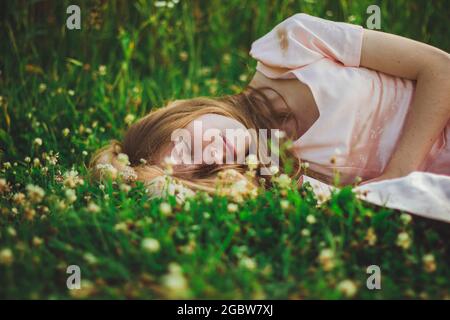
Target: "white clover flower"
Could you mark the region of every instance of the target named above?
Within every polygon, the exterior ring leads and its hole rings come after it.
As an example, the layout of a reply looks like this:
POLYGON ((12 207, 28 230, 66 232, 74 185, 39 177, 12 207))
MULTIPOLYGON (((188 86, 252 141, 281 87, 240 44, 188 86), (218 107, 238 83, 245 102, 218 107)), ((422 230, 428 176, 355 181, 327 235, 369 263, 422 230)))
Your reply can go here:
POLYGON ((0 264, 8 266, 12 264, 14 260, 14 258, 12 250, 8 248, 7 248, 0 250, 0 264))
POLYGON ((283 200, 280 201, 280 206, 283 210, 287 210, 290 206, 290 204, 288 200, 283 199, 283 200))
POLYGON ((172 208, 169 203, 165 202, 162 202, 159 207, 161 213, 165 216, 167 216, 171 214, 172 212, 172 208))
POLYGON ((367 233, 365 239, 368 243, 370 246, 374 246, 376 244, 377 238, 376 234, 373 228, 371 226, 367 231, 367 233))
POLYGON ((44 83, 40 83, 39 88, 39 92, 42 93, 45 91, 46 91, 47 87, 48 86, 44 83))
POLYGON ((132 124, 136 117, 134 116, 136 115, 131 114, 127 114, 125 118, 124 119, 125 123, 128 125, 132 124))
POLYGON ((344 296, 348 298, 352 298, 357 292, 357 287, 354 282, 348 279, 340 282, 337 286, 338 291, 340 291, 344 296))
POLYGON ((62 130, 62 133, 64 137, 67 137, 70 133, 70 129, 66 128, 62 130))
POLYGON ((126 166, 130 165, 129 158, 127 154, 123 153, 119 153, 117 157, 117 160, 122 164, 126 166))
POLYGON ((75 91, 71 89, 69 90, 68 91, 68 95, 73 96, 75 95, 75 91))
POLYGON ((409 234, 405 232, 402 232, 398 234, 396 242, 397 246, 398 246, 406 250, 407 249, 409 248, 411 244, 411 240, 409 234))
POLYGON ((71 169, 71 170, 64 173, 64 178, 63 182, 64 186, 65 186, 69 188, 74 188, 79 185, 83 185, 84 184, 84 180, 78 176, 78 171, 74 170, 76 169, 71 169))
POLYGON ((249 169, 249 170, 253 170, 257 168, 259 162, 257 156, 258 155, 253 154, 249 154, 246 159, 246 163, 249 169))
POLYGON ((43 144, 43 140, 40 138, 35 138, 33 142, 36 146, 41 146, 43 144))
POLYGON ((169 266, 169 272, 161 278, 163 285, 167 291, 168 298, 186 298, 189 292, 188 283, 182 272, 181 267, 173 262, 169 266))
POLYGON ((168 4, 167 3, 166 1, 155 1, 154 4, 154 6, 159 8, 164 7, 168 4))
POLYGON ((30 184, 26 186, 27 194, 31 202, 36 203, 40 203, 43 199, 45 195, 45 191, 40 187, 32 184, 30 184))
POLYGON ((240 265, 249 270, 255 270, 257 266, 255 260, 249 257, 242 257, 240 261, 240 265))
POLYGON ((90 202, 87 207, 87 210, 92 213, 97 213, 101 211, 101 208, 96 204, 92 202, 90 202))
POLYGON ((309 237, 311 234, 310 230, 305 228, 306 229, 302 229, 301 231, 301 235, 305 237, 309 237))
POLYGON ((117 177, 118 172, 116 168, 110 164, 97 164, 95 168, 101 172, 101 175, 106 175, 114 179, 117 177))
POLYGON ((282 173, 284 174, 280 174, 278 177, 274 178, 274 180, 281 189, 286 189, 290 187, 291 183, 292 182, 290 177, 286 174, 282 173))
POLYGON ((328 271, 332 270, 335 266, 335 255, 333 250, 328 248, 326 248, 321 251, 319 255, 318 260, 324 270, 324 271, 328 271))
POLYGON ((405 225, 410 224, 411 220, 412 222, 412 217, 411 215, 406 213, 402 213, 400 216, 400 219, 405 225))
POLYGON ((77 198, 76 193, 73 189, 67 189, 65 192, 65 196, 67 201, 68 201, 69 204, 75 202, 77 198))
POLYGON ((314 216, 310 214, 309 214, 306 218, 307 223, 311 224, 315 224, 317 221, 315 217, 316 216, 314 216))
POLYGON ((427 254, 422 257, 422 260, 424 268, 424 269, 427 273, 431 273, 435 271, 436 271, 437 268, 435 258, 433 254, 427 254))
POLYGON ((105 65, 100 65, 98 69, 99 75, 104 76, 106 75, 107 71, 107 69, 105 65))
POLYGON ((141 244, 141 248, 145 251, 151 253, 155 253, 159 251, 160 249, 160 244, 158 240, 156 239, 150 238, 146 238, 142 240, 141 244))
POLYGON ((238 205, 234 203, 229 203, 227 206, 227 208, 228 212, 233 213, 238 211, 238 205))

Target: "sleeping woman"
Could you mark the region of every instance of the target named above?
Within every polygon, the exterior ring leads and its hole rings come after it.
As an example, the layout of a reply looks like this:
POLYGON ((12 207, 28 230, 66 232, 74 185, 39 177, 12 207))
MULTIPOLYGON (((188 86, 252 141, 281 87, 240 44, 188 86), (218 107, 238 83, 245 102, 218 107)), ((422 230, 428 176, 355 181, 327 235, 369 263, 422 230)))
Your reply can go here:
MULTIPOLYGON (((257 60, 256 72, 247 86, 238 94, 219 97, 203 97, 172 101, 167 106, 151 112, 127 129, 122 141, 114 141, 108 146, 100 150, 92 160, 91 167, 95 176, 101 176, 101 170, 107 167, 112 168, 131 181, 148 182, 163 175, 166 162, 176 154, 177 143, 172 134, 179 129, 192 136, 185 144, 194 161, 180 161, 173 164, 171 175, 178 181, 196 190, 211 190, 218 174, 226 168, 232 168, 242 175, 247 169, 246 163, 222 161, 231 154, 235 160, 244 158, 253 153, 249 142, 255 135, 241 143, 227 137, 226 132, 268 129, 268 137, 278 128, 293 142, 289 151, 290 159, 295 159, 293 174, 297 180, 307 167, 301 163, 308 163, 306 174, 325 183, 330 183, 337 172, 343 184, 365 184, 403 177, 417 171, 441 175, 447 179, 450 171, 450 54, 432 46, 395 35, 366 29, 357 25, 330 21, 300 13, 287 18, 251 45, 250 55, 257 60), (217 133, 219 143, 211 147, 211 134, 205 134, 208 130, 217 133), (218 161, 212 162, 197 157, 208 154, 218 161)), ((262 151, 259 145, 255 150, 258 156, 262 151)), ((283 160, 278 167, 283 170, 283 160)))

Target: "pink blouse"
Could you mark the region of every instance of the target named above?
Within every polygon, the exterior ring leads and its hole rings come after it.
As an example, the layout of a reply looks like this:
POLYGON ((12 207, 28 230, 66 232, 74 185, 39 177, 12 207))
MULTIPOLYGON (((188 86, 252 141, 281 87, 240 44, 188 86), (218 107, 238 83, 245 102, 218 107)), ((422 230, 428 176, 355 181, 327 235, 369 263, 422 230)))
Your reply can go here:
MULTIPOLYGON (((356 25, 330 21, 300 13, 292 16, 277 25, 268 33, 252 43, 250 55, 258 60, 256 69, 268 77, 274 79, 289 79, 296 78, 310 88, 320 113, 318 120, 295 143, 298 157, 304 161, 309 162, 311 170, 333 177, 333 169, 339 170, 342 183, 352 183, 357 176, 367 180, 381 175, 391 156, 401 134, 407 112, 414 96, 415 82, 382 73, 359 66, 360 62, 363 32, 363 27, 356 25), (333 156, 335 160, 334 165, 330 161, 333 156)), ((450 137, 450 121, 421 165, 418 171, 450 175, 450 147, 447 141, 450 137)))

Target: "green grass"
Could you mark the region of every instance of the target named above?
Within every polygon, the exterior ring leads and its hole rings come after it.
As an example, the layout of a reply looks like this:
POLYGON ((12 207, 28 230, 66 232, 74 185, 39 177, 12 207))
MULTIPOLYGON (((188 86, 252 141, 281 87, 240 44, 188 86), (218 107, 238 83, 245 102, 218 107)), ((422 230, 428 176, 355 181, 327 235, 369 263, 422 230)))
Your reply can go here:
MULTIPOLYGON (((110 182, 101 186, 86 179, 86 165, 93 152, 112 138, 121 138, 127 115, 139 117, 173 99, 238 92, 253 75, 255 64, 248 55, 251 43, 289 15, 301 11, 335 20, 364 24, 366 7, 374 1, 182 1, 171 8, 157 8, 148 1, 77 1, 82 10, 82 31, 70 31, 65 28, 65 9, 72 1, 19 1, 7 0, 0 11, 0 142, 1 178, 8 182, 0 191, 0 298, 293 298, 358 298, 369 299, 392 298, 450 298, 449 231, 446 225, 409 217, 398 212, 361 203, 347 186, 320 207, 308 186, 298 190, 261 190, 258 197, 239 203, 237 212, 230 212, 227 198, 199 196, 181 205, 169 197, 170 211, 160 209, 161 200, 149 200, 142 185, 128 191, 110 182), (66 288, 67 265, 80 265, 84 289, 73 291, 66 288), (367 290, 368 265, 380 265, 382 290, 367 290), (77 199, 69 199, 71 186, 64 185, 64 174, 74 168, 85 181, 73 187, 77 199), (45 193, 42 200, 28 194, 26 188, 30 184, 40 186, 45 193), (349 279, 356 288, 355 295, 346 295, 342 283, 349 279), (408 239, 399 242, 400 233, 408 239)), ((382 30, 427 42, 448 51, 449 45, 446 1, 375 1, 382 8, 382 30)))

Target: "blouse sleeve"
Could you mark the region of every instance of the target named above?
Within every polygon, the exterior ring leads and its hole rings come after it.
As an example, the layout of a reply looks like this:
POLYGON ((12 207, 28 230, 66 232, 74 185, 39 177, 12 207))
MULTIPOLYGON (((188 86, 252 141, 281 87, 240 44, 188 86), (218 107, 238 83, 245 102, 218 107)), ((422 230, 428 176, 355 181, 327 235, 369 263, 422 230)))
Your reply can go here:
POLYGON ((332 59, 339 62, 348 67, 358 67, 360 63, 363 33, 363 27, 347 23, 330 21, 302 13, 298 13, 286 19, 274 27, 270 32, 253 42, 249 54, 257 60, 268 66, 274 67, 294 69, 310 64, 324 58, 332 59))

